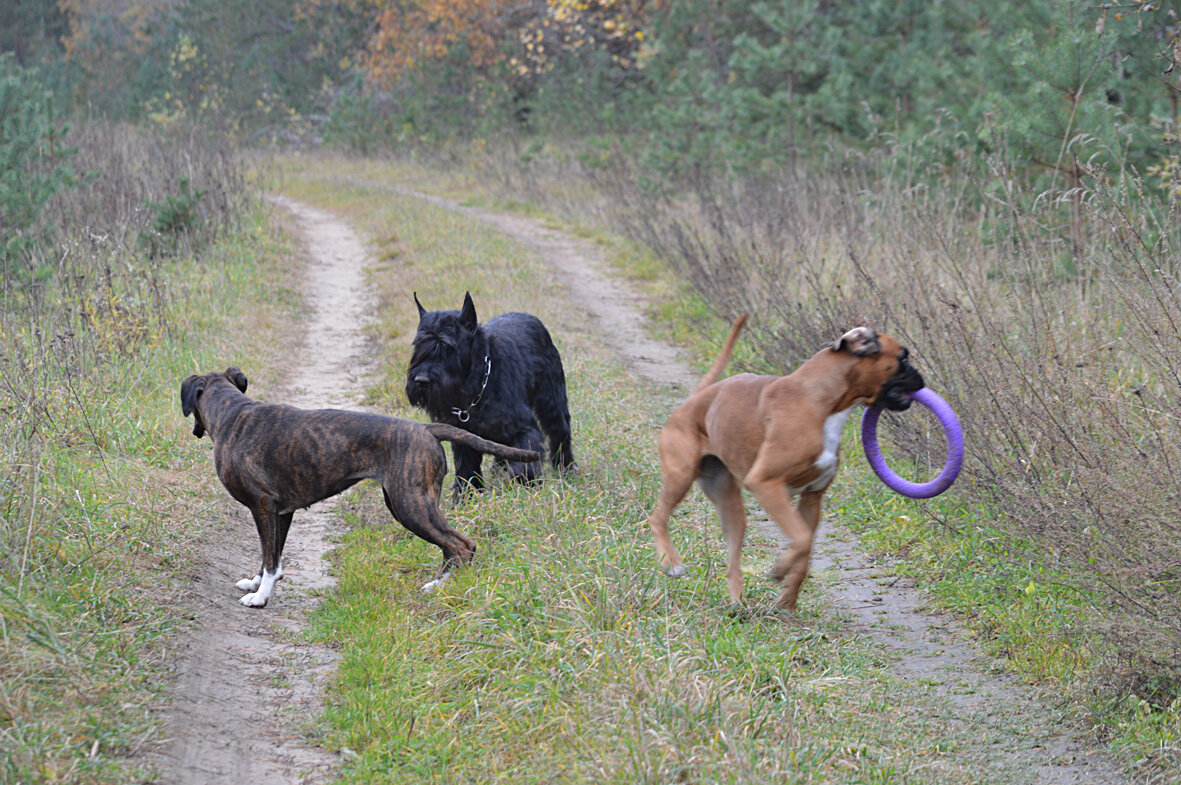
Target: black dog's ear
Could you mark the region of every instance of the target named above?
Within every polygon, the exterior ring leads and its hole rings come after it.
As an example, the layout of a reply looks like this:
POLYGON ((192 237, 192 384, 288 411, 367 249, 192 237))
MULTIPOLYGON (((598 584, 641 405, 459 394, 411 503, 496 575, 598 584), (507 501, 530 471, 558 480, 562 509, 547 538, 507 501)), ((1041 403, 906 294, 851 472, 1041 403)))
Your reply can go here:
POLYGON ((830 346, 835 351, 848 351, 856 356, 866 357, 874 355, 882 349, 875 330, 862 326, 851 329, 830 346))
POLYGON ((198 438, 204 435, 204 426, 196 407, 197 400, 206 387, 206 379, 202 376, 193 375, 188 377, 182 382, 180 394, 182 413, 185 417, 192 415, 194 419, 193 435, 198 438))
POLYGON ((459 317, 460 323, 470 330, 475 331, 478 325, 477 316, 474 303, 469 292, 465 292, 465 299, 459 317))
POLYGON ((226 377, 238 388, 240 392, 245 393, 248 385, 247 378, 241 370, 235 366, 230 366, 225 373, 226 377))
POLYGON ((417 297, 416 290, 413 295, 414 301, 417 307, 419 315, 420 320, 427 313, 426 309, 422 306, 417 297))

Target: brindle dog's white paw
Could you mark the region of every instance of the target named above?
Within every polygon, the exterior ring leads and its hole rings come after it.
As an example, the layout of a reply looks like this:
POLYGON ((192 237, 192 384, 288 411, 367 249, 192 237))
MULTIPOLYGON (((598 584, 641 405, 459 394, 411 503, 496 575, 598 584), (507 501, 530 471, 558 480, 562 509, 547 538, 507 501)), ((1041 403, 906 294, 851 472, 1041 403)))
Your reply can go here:
MULTIPOLYGON (((247 592, 257 592, 263 581, 263 577, 260 573, 252 578, 245 578, 238 581, 235 585, 239 590, 247 592)), ((283 579, 284 573, 281 564, 274 576, 274 582, 283 579)))
POLYGON ((274 573, 263 572, 259 579, 256 590, 241 597, 239 601, 243 606, 260 608, 265 607, 273 590, 275 583, 283 577, 281 568, 274 573))
POLYGON ((242 596, 239 601, 243 606, 248 607, 260 608, 266 606, 269 597, 260 592, 254 592, 242 596))
POLYGON ((447 580, 451 577, 451 572, 446 572, 438 578, 431 581, 423 585, 421 589, 424 593, 432 593, 447 580))
POLYGON ((673 578, 679 578, 685 575, 687 571, 686 567, 683 565, 676 565, 665 570, 666 576, 673 578))

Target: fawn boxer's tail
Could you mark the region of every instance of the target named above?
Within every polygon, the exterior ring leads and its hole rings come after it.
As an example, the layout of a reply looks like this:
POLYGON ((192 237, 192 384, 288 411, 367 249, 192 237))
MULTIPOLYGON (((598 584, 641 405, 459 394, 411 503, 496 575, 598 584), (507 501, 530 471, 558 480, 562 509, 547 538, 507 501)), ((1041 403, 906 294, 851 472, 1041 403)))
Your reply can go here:
POLYGON ((424 426, 437 440, 455 442, 480 452, 508 460, 520 462, 537 462, 541 457, 538 452, 510 447, 502 444, 484 439, 460 428, 443 423, 431 423, 424 426))
POLYGON ((720 354, 711 368, 698 384, 696 390, 700 390, 716 382, 721 376, 731 356, 739 334, 747 319, 748 314, 742 314, 734 322, 720 354))

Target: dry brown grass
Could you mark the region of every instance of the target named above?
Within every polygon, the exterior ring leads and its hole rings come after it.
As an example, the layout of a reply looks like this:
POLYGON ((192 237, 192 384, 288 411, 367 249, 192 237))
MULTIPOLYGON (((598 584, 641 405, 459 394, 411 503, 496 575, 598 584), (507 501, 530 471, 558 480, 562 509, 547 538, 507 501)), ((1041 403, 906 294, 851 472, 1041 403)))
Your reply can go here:
POLYGON ((979 182, 978 193, 994 193, 993 199, 954 200, 922 188, 906 188, 835 174, 822 178, 725 186, 702 181, 674 196, 653 197, 617 171, 609 182, 620 209, 614 218, 694 284, 705 301, 722 317, 750 310, 764 367, 787 368, 854 323, 866 323, 895 335, 912 347, 931 387, 953 404, 968 434, 967 462, 955 496, 988 511, 993 526, 1036 549, 1093 608, 1090 627, 1107 643, 1102 679, 1119 673, 1127 686, 1158 700, 1181 688, 1181 545, 1177 538, 1181 469, 1181 305, 1174 275, 1179 250, 1175 224, 1155 218, 1137 192, 1096 182, 1082 204, 1082 224, 1065 225, 1061 206, 1044 199, 1036 207, 1022 206, 1016 182, 979 182))
POLYGON ((247 276, 258 250, 208 245, 243 210, 243 177, 228 152, 209 140, 153 138, 133 129, 100 124, 79 126, 72 132, 77 167, 88 171, 78 188, 61 194, 41 218, 52 229, 53 242, 4 271, 0 314, 0 782, 108 782, 122 778, 123 757, 155 732, 145 707, 163 666, 154 643, 183 620, 168 605, 173 590, 159 580, 184 555, 203 497, 184 491, 188 462, 175 390, 190 366, 216 352, 223 338, 201 341, 200 319, 225 319, 210 299, 233 292, 232 279, 247 276), (153 228, 153 209, 184 175, 204 191, 199 218, 163 245, 140 239, 153 228))
MULTIPOLYGON (((1176 511, 1181 500, 1181 299, 1176 281, 1179 243, 1175 209, 1154 200, 1134 177, 1114 183, 1095 172, 1085 193, 1027 193, 1002 160, 983 161, 977 174, 918 184, 869 174, 889 170, 889 162, 833 156, 804 177, 777 176, 746 183, 646 181, 639 165, 617 150, 572 154, 550 148, 525 157, 519 150, 484 150, 462 171, 472 193, 532 205, 604 236, 620 231, 647 249, 676 279, 657 286, 670 330, 695 331, 704 358, 737 312, 754 314, 733 369, 777 372, 792 367, 853 324, 864 323, 895 335, 911 347, 930 385, 956 408, 969 445, 965 469, 953 492, 919 507, 932 524, 924 536, 947 554, 985 548, 970 559, 915 563, 913 570, 946 587, 947 603, 977 618, 978 630, 1032 678, 1052 677, 1073 696, 1089 702, 1100 735, 1133 752, 1155 778, 1176 770, 1181 694, 1181 552, 1176 511), (1016 604, 997 578, 1014 583, 1052 582, 1053 600, 1016 604), (675 290, 677 279, 692 286, 697 303, 675 290), (966 564, 994 564, 979 575, 964 570, 966 564)), ((920 469, 941 466, 943 443, 903 417, 890 417, 891 433, 920 469)), ((883 544, 915 536, 898 531, 879 538, 883 544)), ((918 548, 917 559, 941 559, 931 548, 918 548)))

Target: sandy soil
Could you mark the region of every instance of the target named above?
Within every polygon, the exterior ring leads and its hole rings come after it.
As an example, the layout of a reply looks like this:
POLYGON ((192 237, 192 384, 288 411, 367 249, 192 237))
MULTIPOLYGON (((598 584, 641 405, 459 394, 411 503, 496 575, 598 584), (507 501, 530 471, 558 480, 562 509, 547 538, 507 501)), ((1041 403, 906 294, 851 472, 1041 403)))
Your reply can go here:
MULTIPOLYGON (((309 743, 300 723, 315 716, 323 684, 335 662, 331 650, 307 644, 298 637, 318 592, 333 583, 324 562, 333 515, 330 501, 295 516, 285 567, 287 578, 277 586, 269 607, 262 612, 239 607, 233 583, 253 565, 258 544, 245 510, 228 507, 226 520, 211 522, 216 531, 209 549, 193 570, 191 592, 197 609, 192 632, 179 645, 174 705, 169 712, 170 742, 154 759, 165 773, 160 782, 189 784, 250 781, 252 785, 325 781, 339 761, 309 743)), ((852 535, 826 520, 814 563, 814 586, 823 586, 851 625, 896 655, 895 673, 900 680, 925 684, 946 722, 988 736, 988 767, 1000 783, 1034 770, 1037 783, 1113 785, 1124 782, 1110 762, 1063 731, 1065 718, 1031 689, 998 672, 955 622, 924 610, 924 595, 889 575, 888 565, 873 565, 860 555, 852 535)), ((362 284, 367 255, 348 228, 327 214, 289 200, 274 199, 301 222, 313 259, 306 287, 310 316, 307 342, 287 388, 269 397, 306 406, 355 406, 365 372, 362 331, 371 307, 362 284)), ((591 314, 601 335, 632 371, 675 390, 692 388, 697 378, 674 349, 647 337, 640 300, 608 274, 596 248, 523 217, 502 215, 404 188, 400 192, 477 219, 534 248, 554 267, 556 276, 591 314)), ((751 520, 764 536, 778 537, 771 524, 751 520)))
MULTIPOLYGON (((308 743, 303 725, 318 715, 324 679, 333 671, 336 656, 330 648, 308 644, 299 635, 321 592, 334 584, 324 557, 329 550, 335 498, 296 514, 284 558, 285 579, 278 583, 266 610, 241 607, 234 583, 251 573, 258 561, 258 542, 249 513, 226 497, 224 520, 205 522, 214 529, 199 560, 193 565, 188 598, 196 609, 191 630, 177 645, 173 704, 167 709, 168 743, 151 758, 162 774, 159 782, 179 785, 319 783, 328 780, 338 764, 338 757, 308 743)), ((310 258, 304 289, 307 316, 304 346, 291 357, 291 369, 285 389, 250 391, 260 399, 306 407, 358 408, 365 375, 371 371, 362 331, 373 310, 365 280, 366 249, 349 228, 328 214, 288 199, 272 198, 274 203, 292 213, 304 233, 310 258)))

